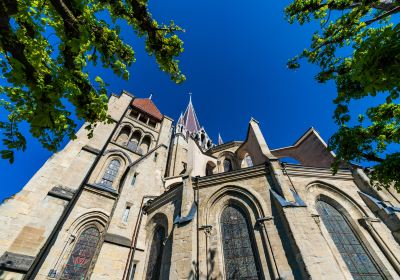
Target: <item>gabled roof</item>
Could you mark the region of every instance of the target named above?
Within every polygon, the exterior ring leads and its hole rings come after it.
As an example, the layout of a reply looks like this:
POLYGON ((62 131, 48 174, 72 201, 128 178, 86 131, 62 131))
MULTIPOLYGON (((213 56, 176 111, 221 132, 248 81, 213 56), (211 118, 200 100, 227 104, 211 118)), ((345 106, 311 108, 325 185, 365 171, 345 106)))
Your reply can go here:
POLYGON ((278 158, 291 157, 299 161, 302 165, 306 166, 325 167, 330 167, 335 158, 335 154, 331 151, 328 150, 327 145, 316 130, 312 127, 311 127, 291 146, 271 150, 271 153, 278 158))
POLYGON ((189 103, 183 116, 183 121, 185 126, 187 130, 193 133, 194 133, 198 132, 201 128, 200 124, 198 120, 190 97, 189 103))
POLYGON ((150 98, 135 98, 132 103, 132 106, 148 114, 156 119, 160 121, 163 119, 163 116, 159 110, 150 98))

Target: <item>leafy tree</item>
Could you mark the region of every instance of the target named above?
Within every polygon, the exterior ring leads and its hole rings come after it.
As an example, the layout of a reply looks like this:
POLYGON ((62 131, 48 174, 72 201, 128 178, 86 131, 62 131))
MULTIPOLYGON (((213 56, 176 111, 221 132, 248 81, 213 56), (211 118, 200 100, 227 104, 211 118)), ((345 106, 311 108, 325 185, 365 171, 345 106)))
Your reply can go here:
POLYGON ((96 122, 107 122, 107 94, 102 77, 91 77, 84 69, 90 63, 112 69, 115 74, 125 79, 129 78, 128 67, 135 61, 134 50, 120 36, 121 22, 127 24, 138 37, 145 37, 147 53, 154 56, 161 70, 167 72, 175 82, 180 83, 186 78, 179 69, 176 58, 183 50, 183 43, 176 34, 181 29, 172 22, 168 25, 159 25, 152 17, 148 10, 146 0, 32 0, 0 0, 0 65, 4 84, 0 86, 0 93, 4 95, 0 102, 0 106, 9 112, 8 119, 0 123, 3 136, 4 149, 0 151, 3 158, 13 162, 15 150, 24 150, 26 146, 26 138, 18 129, 20 122, 27 122, 30 127, 30 133, 39 140, 44 147, 52 151, 57 150, 64 136, 74 140, 76 126, 70 112, 66 107, 67 102, 73 105, 77 118, 86 121, 90 137, 96 122), (105 15, 110 16, 112 21, 108 22, 103 19, 105 15))
POLYGON ((400 80, 400 27, 395 14, 400 12, 400 2, 395 0, 295 0, 285 9, 285 13, 290 24, 296 21, 302 25, 311 21, 319 21, 320 27, 311 38, 311 46, 293 59, 289 60, 288 68, 299 68, 299 59, 304 59, 320 67, 320 71, 316 76, 316 80, 322 83, 329 81, 334 81, 337 87, 337 96, 334 101, 336 107, 333 118, 339 126, 339 130, 330 138, 329 148, 335 151, 337 156, 332 168, 335 173, 342 162, 354 161, 359 162, 366 161, 374 165, 371 174, 372 182, 379 187, 388 187, 392 185, 400 192, 400 152, 389 152, 388 146, 397 146, 400 142, 400 107, 398 103, 400 80), (386 97, 386 102, 371 107, 355 121, 351 120, 349 108, 350 103, 360 99, 378 95, 386 97))

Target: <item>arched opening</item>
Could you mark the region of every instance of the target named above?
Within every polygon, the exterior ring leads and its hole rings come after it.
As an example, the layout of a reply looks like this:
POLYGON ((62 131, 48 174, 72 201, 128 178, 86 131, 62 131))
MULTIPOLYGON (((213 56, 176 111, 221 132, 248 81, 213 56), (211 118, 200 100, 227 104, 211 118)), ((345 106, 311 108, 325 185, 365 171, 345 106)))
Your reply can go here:
POLYGON ((226 279, 260 279, 260 271, 255 252, 255 247, 254 238, 250 229, 247 216, 242 209, 234 205, 229 205, 223 210, 220 221, 221 225, 221 229, 225 272, 226 279))
POLYGON ((146 154, 149 150, 151 141, 151 138, 149 136, 145 136, 142 141, 140 145, 141 150, 142 154, 146 154))
POLYGON ((67 263, 64 268, 60 280, 81 279, 88 279, 87 275, 99 242, 100 238, 100 233, 96 226, 91 226, 84 230, 80 235, 69 258, 67 263))
POLYGON ((101 185, 112 188, 114 182, 117 176, 120 166, 120 161, 116 159, 112 159, 114 160, 111 160, 105 171, 103 176, 100 182, 101 185))
POLYGON ((119 134, 117 139, 117 143, 121 145, 126 146, 129 138, 129 136, 131 132, 131 128, 128 126, 124 126, 121 130, 119 134))
POLYGON ((209 176, 214 174, 214 170, 216 166, 215 163, 211 162, 210 160, 208 163, 207 161, 206 168, 206 176, 209 176))
POLYGON ((141 138, 141 134, 140 131, 136 130, 132 135, 132 136, 129 142, 128 143, 127 148, 132 151, 136 152, 141 138))
POLYGON ((242 168, 251 167, 253 166, 253 162, 251 156, 247 153, 246 153, 242 160, 241 165, 242 168))
POLYGON ((207 149, 211 148, 211 142, 209 139, 207 142, 207 149))
POLYGON ((148 280, 159 280, 162 262, 163 251, 164 247, 164 242, 165 231, 163 227, 162 226, 158 226, 154 232, 149 251, 149 256, 148 260, 146 276, 145 279, 148 280))
POLYGON ((333 206, 325 201, 320 200, 316 202, 316 208, 327 230, 354 279, 384 279, 378 267, 360 239, 354 231, 345 217, 333 206))
POLYGON ((223 163, 224 171, 224 172, 228 172, 233 171, 233 167, 232 160, 228 158, 225 158, 223 163))

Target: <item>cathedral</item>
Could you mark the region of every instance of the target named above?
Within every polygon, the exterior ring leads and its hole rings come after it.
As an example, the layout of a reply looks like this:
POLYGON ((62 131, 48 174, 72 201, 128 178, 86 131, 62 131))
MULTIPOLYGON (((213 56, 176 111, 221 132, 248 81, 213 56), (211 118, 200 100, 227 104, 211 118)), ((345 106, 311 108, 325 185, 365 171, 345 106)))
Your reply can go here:
POLYGON ((223 143, 221 137, 214 144, 197 117, 192 100, 176 122, 161 112, 150 98, 138 98, 124 90, 120 95, 110 95, 108 110, 113 122, 96 126, 93 137, 88 139, 84 125, 77 133, 77 139, 68 143, 64 149, 50 157, 19 193, 3 201, 0 207, 0 279, 114 280, 255 279, 291 280, 296 279, 336 280, 347 279, 400 279, 400 195, 392 189, 378 190, 371 185, 367 173, 359 166, 345 162, 334 176, 329 168, 335 156, 314 128, 310 128, 290 146, 273 149, 269 147, 256 119, 250 118, 246 134, 240 140, 223 143))

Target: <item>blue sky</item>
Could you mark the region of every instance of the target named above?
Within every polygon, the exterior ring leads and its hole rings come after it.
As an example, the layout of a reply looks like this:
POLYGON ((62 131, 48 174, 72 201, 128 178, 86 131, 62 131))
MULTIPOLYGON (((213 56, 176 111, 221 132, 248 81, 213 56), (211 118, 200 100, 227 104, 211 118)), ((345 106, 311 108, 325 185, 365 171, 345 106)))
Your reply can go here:
MULTIPOLYGON (((332 118, 333 107, 332 100, 335 95, 335 87, 331 84, 319 85, 313 78, 317 71, 314 66, 305 64, 296 72, 286 68, 286 61, 309 45, 311 34, 318 26, 309 26, 290 25, 284 18, 283 9, 290 1, 266 1, 260 0, 246 1, 232 0, 228 2, 224 1, 206 0, 200 1, 164 0, 150 3, 151 12, 158 22, 168 22, 172 19, 187 31, 180 35, 184 42, 185 51, 179 59, 181 67, 188 80, 182 85, 174 84, 167 75, 159 70, 153 58, 145 53, 142 39, 137 38, 131 30, 123 30, 122 37, 134 46, 137 61, 131 67, 131 77, 129 81, 124 81, 114 76, 110 72, 100 68, 89 69, 92 76, 100 75, 109 85, 109 91, 117 93, 124 89, 139 97, 148 97, 152 92, 153 100, 163 113, 177 120, 181 111, 185 109, 188 102, 188 92, 193 92, 193 102, 200 122, 216 143, 219 131, 225 142, 232 140, 243 140, 251 117, 258 120, 267 142, 272 149, 292 144, 311 126, 315 127, 326 141, 336 128, 332 118)), ((28 136, 28 146, 25 152, 16 154, 15 163, 11 165, 6 161, 0 160, 1 179, 0 200, 5 198, 19 191, 51 155, 34 139, 28 136)), ((357 109, 364 108, 368 104, 361 104, 357 109)))

